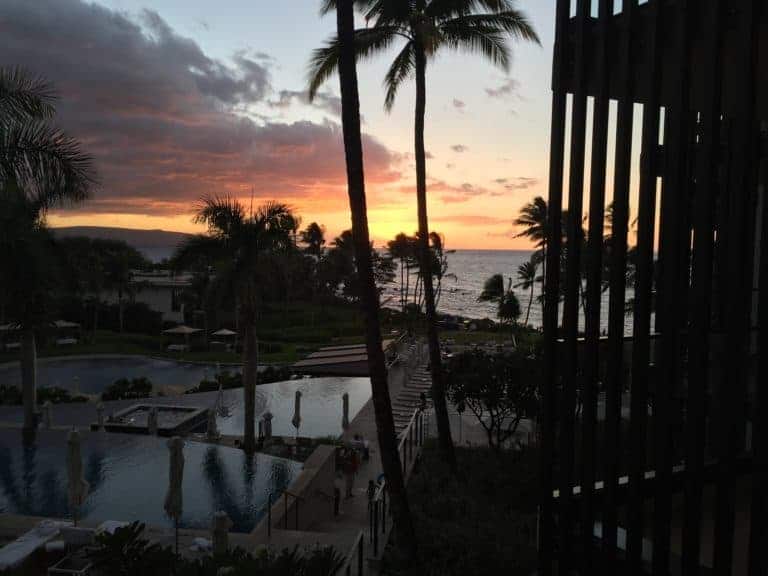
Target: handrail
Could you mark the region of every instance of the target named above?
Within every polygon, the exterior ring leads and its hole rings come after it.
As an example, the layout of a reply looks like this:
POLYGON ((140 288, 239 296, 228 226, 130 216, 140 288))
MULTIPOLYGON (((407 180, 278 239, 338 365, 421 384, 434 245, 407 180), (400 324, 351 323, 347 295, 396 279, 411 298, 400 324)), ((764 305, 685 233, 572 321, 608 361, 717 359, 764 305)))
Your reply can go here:
MULTIPOLYGON (((425 437, 425 429, 424 412, 419 408, 417 408, 402 433, 402 437, 398 445, 398 452, 402 466, 403 478, 406 477, 409 463, 413 463, 418 451, 423 444, 425 437)), ((370 540, 373 545, 373 557, 378 556, 379 534, 386 534, 387 520, 390 510, 388 505, 386 477, 384 478, 375 492, 369 503, 369 522, 370 540)))
POLYGON ((293 497, 295 502, 294 506, 295 516, 295 530, 299 531, 299 502, 306 500, 304 498, 296 494, 292 493, 287 490, 283 490, 284 504, 284 512, 283 519, 284 529, 288 531, 288 514, 289 502, 288 497, 293 497))
POLYGON ((357 563, 357 569, 356 576, 363 576, 364 570, 364 535, 362 530, 360 530, 355 540, 346 557, 346 561, 344 563, 336 573, 337 575, 346 576, 352 576, 353 572, 352 571, 353 563, 357 563))

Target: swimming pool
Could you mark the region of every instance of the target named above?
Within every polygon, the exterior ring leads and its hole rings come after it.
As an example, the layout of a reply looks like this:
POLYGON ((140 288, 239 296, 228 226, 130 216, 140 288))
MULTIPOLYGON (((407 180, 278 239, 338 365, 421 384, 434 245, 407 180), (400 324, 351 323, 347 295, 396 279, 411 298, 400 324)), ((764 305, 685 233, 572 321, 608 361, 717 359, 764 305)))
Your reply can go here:
MULTIPOLYGON (((301 471, 301 463, 260 454, 249 457, 240 450, 187 441, 184 449, 185 465, 183 488, 183 512, 180 525, 187 528, 208 529, 213 512, 224 509, 233 521, 233 531, 249 532, 265 513, 270 491, 275 499, 301 471)), ((83 434, 82 454, 84 474, 91 488, 79 516, 91 524, 106 520, 141 521, 151 525, 172 527, 172 522, 164 516, 163 506, 168 480, 168 451, 166 440, 154 437, 93 432, 83 434)), ((0 430, 0 512, 59 518, 72 516, 67 504, 66 451, 66 433, 40 430, 33 441, 23 441, 22 431, 0 430)))
MULTIPOLYGON (((319 377, 279 382, 256 386, 256 407, 255 411, 257 422, 266 411, 273 413, 272 428, 273 434, 279 436, 295 436, 297 431, 292 424, 296 391, 302 391, 301 410, 301 423, 298 431, 299 435, 306 437, 316 437, 337 436, 342 433, 342 397, 344 393, 349 393, 349 416, 350 422, 371 396, 371 388, 370 379, 366 377, 319 377)), ((242 435, 244 426, 244 410, 242 389, 226 391, 225 403, 228 409, 228 414, 217 418, 218 429, 222 434, 242 435)), ((194 394, 185 396, 185 400, 199 395, 194 394)))
MULTIPOLYGON (((202 379, 214 376, 217 366, 177 362, 172 360, 158 359, 142 356, 98 356, 87 358, 39 358, 37 367, 38 387, 56 386, 84 394, 98 394, 118 379, 148 377, 157 390, 162 390, 167 393, 182 393, 186 390, 199 384, 202 379)), ((21 386, 21 374, 18 362, 0 365, 0 384, 21 386)), ((232 372, 240 367, 228 368, 232 372)))

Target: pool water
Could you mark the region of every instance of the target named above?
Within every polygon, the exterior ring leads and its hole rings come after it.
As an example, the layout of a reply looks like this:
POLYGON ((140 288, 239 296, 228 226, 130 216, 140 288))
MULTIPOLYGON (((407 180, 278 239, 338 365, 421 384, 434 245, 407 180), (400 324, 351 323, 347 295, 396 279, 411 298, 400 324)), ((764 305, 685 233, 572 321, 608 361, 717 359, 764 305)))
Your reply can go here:
MULTIPOLYGON (((216 365, 193 364, 140 356, 124 357, 114 357, 106 356, 89 358, 61 358, 39 359, 37 369, 38 387, 58 386, 77 393, 93 395, 101 393, 105 388, 121 378, 132 379, 146 377, 152 382, 156 390, 162 390, 167 393, 181 393, 197 385, 206 377, 213 377, 216 371, 216 365)), ((21 386, 21 372, 18 362, 0 365, 0 384, 21 386)), ((240 371, 239 367, 226 369, 240 371)))
MULTIPOLYGON (((276 499, 301 471, 301 463, 260 454, 249 457, 240 450, 187 441, 184 448, 183 512, 180 526, 187 528, 208 529, 213 515, 217 510, 225 510, 234 523, 233 531, 249 532, 266 512, 269 492, 276 499)), ((164 516, 163 505, 168 483, 169 453, 165 438, 95 432, 83 434, 82 452, 84 475, 91 488, 79 516, 90 523, 112 520, 130 521, 139 520, 151 525, 172 527, 172 522, 164 516)), ((33 440, 25 440, 20 430, 0 430, 0 512, 59 518, 72 517, 67 503, 66 452, 66 433, 40 430, 33 440)))
MULTIPOLYGON (((366 377, 319 377, 285 381, 257 386, 256 393, 256 407, 255 411, 257 422, 266 411, 273 413, 272 428, 273 436, 295 436, 314 437, 339 436, 342 432, 342 397, 344 393, 349 393, 349 417, 350 423, 371 396, 371 388, 370 379, 366 377), (296 391, 302 391, 301 408, 301 422, 298 431, 292 424, 296 391)), ((242 389, 228 391, 226 404, 228 409, 228 415, 216 417, 219 432, 225 434, 242 435, 244 427, 244 411, 242 389)))

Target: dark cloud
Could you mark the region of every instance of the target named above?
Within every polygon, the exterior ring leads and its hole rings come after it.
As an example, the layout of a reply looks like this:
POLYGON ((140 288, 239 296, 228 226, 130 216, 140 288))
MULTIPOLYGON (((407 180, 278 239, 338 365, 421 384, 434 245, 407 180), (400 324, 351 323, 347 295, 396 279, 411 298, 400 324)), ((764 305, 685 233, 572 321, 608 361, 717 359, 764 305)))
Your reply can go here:
POLYGON ((502 178, 496 179, 495 182, 503 184, 505 189, 510 191, 527 190, 536 186, 539 182, 537 178, 523 177, 517 177, 512 179, 502 178))
POLYGON ((495 87, 485 89, 486 94, 490 97, 499 98, 519 96, 518 92, 519 86, 519 82, 513 78, 510 77, 505 79, 502 83, 495 87))
POLYGON ((456 214, 454 215, 450 215, 431 218, 434 222, 449 223, 455 223, 470 226, 491 226, 501 224, 508 222, 508 219, 494 217, 485 215, 473 214, 456 214))
MULTIPOLYGON (((253 187, 257 196, 291 198, 321 196, 329 191, 341 195, 345 176, 341 129, 333 122, 316 123, 307 121, 284 123, 258 115, 254 105, 269 109, 268 102, 275 91, 270 82, 270 56, 246 51, 235 54, 229 64, 209 57, 194 41, 179 35, 154 11, 145 11, 135 20, 124 14, 78 0, 4 0, 0 5, 0 66, 20 65, 53 81, 61 95, 56 121, 95 156, 102 186, 85 210, 167 214, 189 212, 189 201, 209 192, 245 193, 253 187)), ((366 172, 372 182, 391 182, 399 177, 393 168, 401 159, 370 136, 365 136, 366 172)), ((333 107, 331 96, 323 104, 333 107)))
POLYGON ((312 105, 327 112, 336 117, 341 117, 341 100, 339 97, 327 92, 320 92, 316 94, 312 103, 309 102, 308 91, 302 91, 282 90, 278 92, 277 99, 269 100, 268 105, 274 108, 288 108, 296 102, 305 105, 312 105))
POLYGON ((455 144, 457 145, 452 145, 451 148, 454 152, 458 153, 462 153, 468 151, 468 147, 462 144, 455 144))

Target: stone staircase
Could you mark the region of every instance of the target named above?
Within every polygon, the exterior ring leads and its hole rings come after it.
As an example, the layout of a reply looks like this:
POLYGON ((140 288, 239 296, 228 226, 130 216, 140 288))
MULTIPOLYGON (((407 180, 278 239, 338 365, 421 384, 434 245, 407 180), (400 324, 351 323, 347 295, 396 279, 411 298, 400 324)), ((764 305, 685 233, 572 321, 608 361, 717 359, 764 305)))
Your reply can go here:
POLYGON ((421 393, 424 393, 429 400, 431 397, 431 374, 427 369, 426 364, 416 367, 408 382, 400 391, 396 397, 392 400, 392 408, 395 424, 396 432, 399 437, 410 421, 415 409, 421 405, 421 393))

